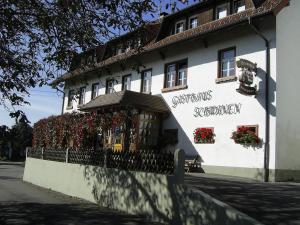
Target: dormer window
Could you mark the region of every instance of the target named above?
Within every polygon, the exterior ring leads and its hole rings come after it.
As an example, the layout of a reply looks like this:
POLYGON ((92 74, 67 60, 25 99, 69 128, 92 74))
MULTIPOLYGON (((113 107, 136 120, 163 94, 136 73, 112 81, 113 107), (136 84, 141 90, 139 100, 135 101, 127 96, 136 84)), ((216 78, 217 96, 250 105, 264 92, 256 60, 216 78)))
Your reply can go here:
POLYGON ((192 29, 197 27, 198 25, 198 18, 196 17, 191 17, 189 20, 189 29, 192 29))
POLYGON ((185 21, 178 21, 175 25, 175 34, 180 33, 184 31, 184 26, 185 28, 184 24, 185 26, 185 21))
POLYGON ((246 10, 245 0, 238 0, 234 2, 233 7, 234 13, 238 13, 243 11, 246 10))
POLYGON ((229 12, 228 7, 229 9, 228 4, 228 3, 224 4, 223 4, 216 7, 216 16, 215 14, 216 19, 221 19, 226 17, 227 15, 228 17, 229 12))
POLYGON ((116 55, 118 55, 123 53, 123 46, 122 45, 118 45, 116 49, 116 55))
POLYGON ((129 41, 126 43, 126 47, 125 52, 129 52, 131 49, 132 43, 133 42, 129 41))

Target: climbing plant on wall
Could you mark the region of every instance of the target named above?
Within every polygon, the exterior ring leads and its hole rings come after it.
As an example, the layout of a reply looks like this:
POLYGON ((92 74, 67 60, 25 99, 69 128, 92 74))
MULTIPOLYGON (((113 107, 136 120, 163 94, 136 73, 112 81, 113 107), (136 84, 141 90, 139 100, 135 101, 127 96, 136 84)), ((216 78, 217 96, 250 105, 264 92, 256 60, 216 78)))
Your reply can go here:
POLYGON ((73 113, 71 114, 66 114, 58 116, 52 116, 48 118, 40 120, 34 125, 33 138, 33 148, 43 148, 47 149, 56 148, 63 148, 72 147, 78 149, 88 147, 93 147, 95 135, 101 131, 101 129, 106 129, 111 126, 112 122, 110 115, 91 113, 82 114, 78 113, 73 113))

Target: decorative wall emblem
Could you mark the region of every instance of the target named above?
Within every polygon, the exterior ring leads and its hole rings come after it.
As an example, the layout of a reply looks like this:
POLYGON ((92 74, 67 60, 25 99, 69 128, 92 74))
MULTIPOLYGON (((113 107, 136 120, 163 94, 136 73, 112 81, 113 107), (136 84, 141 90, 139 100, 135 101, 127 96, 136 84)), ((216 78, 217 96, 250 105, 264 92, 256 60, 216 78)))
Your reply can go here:
POLYGON ((241 68, 241 74, 239 75, 239 79, 240 85, 238 89, 235 89, 240 93, 246 95, 256 95, 257 91, 257 85, 253 85, 254 77, 257 73, 257 64, 250 61, 243 59, 239 59, 241 60, 237 61, 237 67, 240 68, 241 68))

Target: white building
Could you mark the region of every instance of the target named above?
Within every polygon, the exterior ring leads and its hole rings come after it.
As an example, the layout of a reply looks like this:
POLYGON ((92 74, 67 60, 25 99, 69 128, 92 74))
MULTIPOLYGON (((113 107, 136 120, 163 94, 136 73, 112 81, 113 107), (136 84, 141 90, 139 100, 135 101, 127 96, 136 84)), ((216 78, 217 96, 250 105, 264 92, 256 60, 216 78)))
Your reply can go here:
POLYGON ((132 32, 97 48, 78 56, 69 72, 53 83, 65 82, 65 94, 63 108, 63 113, 75 111, 81 106, 96 106, 104 95, 115 95, 124 89, 163 97, 169 108, 169 116, 163 120, 162 133, 170 133, 178 138, 178 144, 169 148, 181 148, 185 150, 187 157, 192 158, 199 154, 204 172, 248 177, 263 180, 300 180, 300 121, 298 117, 300 109, 297 88, 300 78, 296 70, 300 58, 297 43, 300 36, 300 18, 299 14, 300 2, 295 0, 259 0, 211 1, 207 0, 170 15, 164 16, 161 20, 151 24, 140 32, 132 32), (231 136, 241 126, 249 127, 262 141, 256 145, 243 145, 235 143, 231 136), (250 88, 239 80, 242 70, 236 63, 246 59, 247 68, 256 65, 258 70, 250 72, 255 75, 250 88), (197 128, 211 128, 215 135, 213 143, 195 143, 194 132, 197 128), (245 91, 253 92, 256 87, 256 92, 246 96, 245 91), (71 98, 78 92, 78 99, 71 98), (238 92, 241 84, 243 90, 238 92))

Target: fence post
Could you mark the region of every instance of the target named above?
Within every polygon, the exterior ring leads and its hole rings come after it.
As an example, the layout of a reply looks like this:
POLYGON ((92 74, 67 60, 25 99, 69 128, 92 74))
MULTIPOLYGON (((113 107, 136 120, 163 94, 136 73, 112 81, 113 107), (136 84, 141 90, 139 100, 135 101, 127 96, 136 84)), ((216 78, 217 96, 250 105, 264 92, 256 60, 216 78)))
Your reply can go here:
POLYGON ((29 147, 26 147, 25 154, 26 160, 28 156, 28 152, 33 148, 29 147))
POLYGON ((175 179, 177 183, 183 183, 184 181, 185 167, 184 169, 185 163, 185 153, 183 149, 176 149, 174 155, 174 171, 175 179))
POLYGON ((42 147, 41 152, 41 159, 44 159, 44 147, 42 147))
POLYGON ((69 148, 67 148, 66 151, 65 162, 68 163, 69 153, 69 148))

